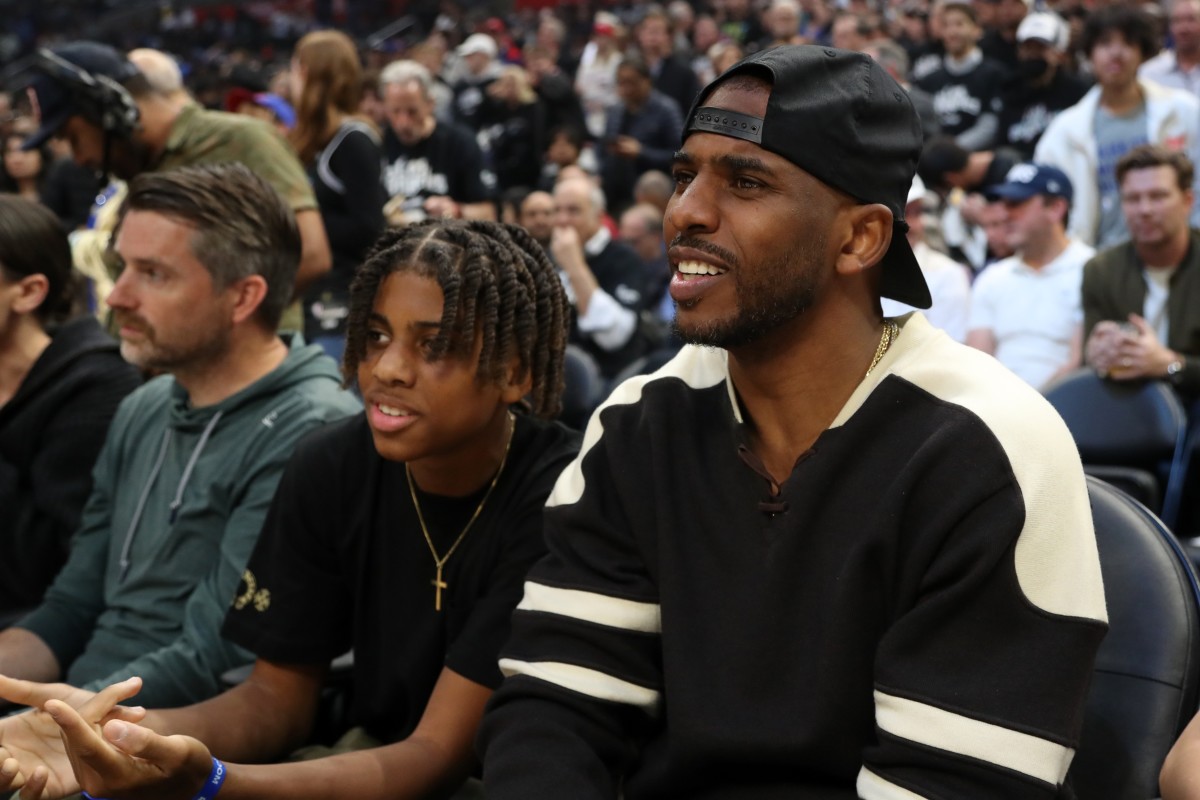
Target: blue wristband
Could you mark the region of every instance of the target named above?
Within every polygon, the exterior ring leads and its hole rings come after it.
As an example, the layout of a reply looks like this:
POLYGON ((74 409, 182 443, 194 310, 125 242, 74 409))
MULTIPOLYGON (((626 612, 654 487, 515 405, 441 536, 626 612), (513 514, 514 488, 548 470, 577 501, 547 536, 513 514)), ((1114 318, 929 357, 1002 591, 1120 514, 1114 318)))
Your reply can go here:
POLYGON ((217 795, 224 782, 227 771, 225 765, 213 756, 212 761, 213 764, 211 773, 203 786, 198 793, 194 796, 193 800, 213 800, 217 795))
MULTIPOLYGON (((213 800, 217 795, 226 777, 226 766, 215 757, 212 757, 213 766, 209 776, 205 783, 198 793, 194 796, 193 800, 213 800)), ((87 800, 105 800, 105 798, 96 798, 85 791, 80 794, 87 800)))

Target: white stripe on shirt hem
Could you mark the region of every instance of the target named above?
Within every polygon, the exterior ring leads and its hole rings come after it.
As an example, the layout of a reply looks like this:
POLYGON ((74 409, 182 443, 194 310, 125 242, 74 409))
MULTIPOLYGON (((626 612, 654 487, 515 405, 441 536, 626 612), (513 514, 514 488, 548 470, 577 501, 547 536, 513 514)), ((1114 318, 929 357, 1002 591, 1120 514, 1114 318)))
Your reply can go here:
POLYGON ((558 662, 528 662, 511 659, 500 659, 499 666, 502 673, 506 677, 517 675, 526 675, 597 699, 634 706, 655 717, 658 713, 660 693, 589 668, 558 662))
POLYGON ((881 730, 903 739, 1005 768, 1056 786, 1061 785, 1074 754, 1073 749, 1036 736, 963 716, 928 704, 875 691, 876 723, 881 730))
POLYGON ((524 597, 516 609, 527 611, 551 613, 610 627, 646 633, 661 634, 661 613, 659 605, 623 599, 586 591, 559 588, 528 581, 524 584, 524 597))
POLYGON ((928 800, 924 796, 916 794, 881 777, 864 766, 860 770, 856 783, 856 793, 861 800, 928 800))

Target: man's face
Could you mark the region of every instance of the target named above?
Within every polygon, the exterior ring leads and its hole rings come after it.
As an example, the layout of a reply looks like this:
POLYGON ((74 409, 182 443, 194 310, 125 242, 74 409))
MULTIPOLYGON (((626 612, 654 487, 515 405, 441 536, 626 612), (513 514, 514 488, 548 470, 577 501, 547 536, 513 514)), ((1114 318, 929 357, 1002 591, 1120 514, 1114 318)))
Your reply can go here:
POLYGON ((799 16, 792 8, 784 6, 776 6, 766 17, 766 23, 772 37, 778 39, 786 39, 794 35, 798 32, 800 20, 799 16))
POLYGON ((1024 0, 1001 0, 997 5, 996 20, 996 26, 1002 29, 1014 31, 1029 12, 1024 0))
POLYGON ((224 357, 228 350, 238 287, 237 282, 222 289, 215 289, 211 273, 192 253, 191 242, 195 228, 154 211, 129 211, 123 220, 114 248, 125 265, 107 300, 119 329, 122 357, 140 368, 176 372, 202 369, 224 357))
POLYGON ((628 106, 639 106, 645 102, 651 91, 651 82, 634 68, 626 66, 618 67, 617 76, 617 92, 623 102, 628 106))
POLYGON ((386 117, 394 133, 403 144, 410 146, 417 144, 429 135, 433 111, 433 103, 424 93, 416 80, 402 83, 386 85, 383 99, 386 117))
POLYGON ((643 263, 650 263, 658 260, 662 254, 664 245, 661 233, 652 231, 647 224, 646 220, 640 211, 631 209, 623 214, 620 219, 618 237, 632 248, 643 263))
MULTIPOLYGON (((710 133, 694 133, 686 139, 673 167, 676 188, 665 213, 664 230, 672 273, 670 292, 677 305, 676 330, 686 342, 731 349, 755 343, 798 318, 815 303, 836 258, 827 238, 847 200, 790 162, 747 141, 710 133)), ((769 90, 717 87, 705 105, 760 117, 765 115, 769 90)))
POLYGON ((858 21, 851 16, 843 16, 835 19, 831 33, 831 42, 835 48, 859 51, 865 44, 865 39, 858 32, 858 21))
POLYGON ((555 204, 554 199, 548 192, 532 192, 521 205, 519 217, 519 224, 528 231, 533 238, 545 247, 550 240, 555 218, 555 204))
MULTIPOLYGON (((104 168, 105 150, 105 135, 102 129, 81 116, 71 116, 57 133, 68 142, 75 163, 97 172, 104 168)), ((138 141, 114 136, 109 143, 108 166, 111 173, 122 180, 130 180, 148 169, 153 161, 152 155, 147 147, 138 141)))
POLYGON ((979 37, 979 29, 967 13, 959 9, 949 8, 942 13, 942 39, 947 53, 953 57, 960 58, 968 53, 975 45, 979 37))
POLYGON ((666 21, 656 17, 645 19, 638 28, 637 37, 643 52, 652 56, 663 56, 671 51, 671 41, 666 21))
POLYGON ((1200 50, 1200 4, 1194 0, 1178 0, 1171 9, 1169 20, 1170 29, 1176 51, 1193 54, 1200 50))
POLYGON ((1125 174, 1120 186, 1122 208, 1132 241, 1137 246, 1160 246, 1170 242, 1189 226, 1189 217, 1193 202, 1193 192, 1180 190, 1175 170, 1169 166, 1158 166, 1148 168, 1131 170, 1125 174))
POLYGON ((554 192, 555 218, 554 225, 574 228, 578 234, 581 243, 586 242, 598 231, 600 224, 599 217, 592 202, 588 185, 585 179, 566 179, 557 185, 554 192))
POLYGON ((1131 85, 1136 78, 1137 71, 1143 59, 1140 48, 1129 42, 1120 31, 1110 30, 1102 35, 1093 46, 1090 57, 1097 82, 1104 88, 1123 88, 1131 85))
POLYGON ((1052 203, 1048 198, 1038 195, 1022 200, 1006 200, 1000 204, 1005 210, 1006 239, 1009 247, 1013 250, 1019 252, 1032 242, 1044 238, 1056 223, 1052 203))

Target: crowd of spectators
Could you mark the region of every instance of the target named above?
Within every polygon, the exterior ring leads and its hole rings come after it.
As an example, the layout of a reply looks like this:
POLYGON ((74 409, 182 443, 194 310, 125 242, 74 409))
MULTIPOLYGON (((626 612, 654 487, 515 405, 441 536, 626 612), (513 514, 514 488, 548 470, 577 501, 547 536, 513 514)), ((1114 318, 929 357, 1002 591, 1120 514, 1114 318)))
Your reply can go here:
MULTIPOLYGON (((139 603, 136 582, 125 584, 128 561, 104 562, 116 536, 136 533, 149 497, 154 527, 175 527, 177 509, 163 493, 183 492, 195 465, 183 454, 155 487, 175 426, 198 457, 207 445, 228 460, 248 457, 236 422, 256 431, 275 412, 254 405, 244 423, 231 418, 207 441, 223 410, 175 420, 166 379, 134 391, 141 376, 118 358, 100 326, 147 339, 188 323, 184 306, 158 320, 144 319, 130 286, 147 272, 117 240, 128 184, 146 191, 148 173, 238 160, 267 183, 236 173, 226 179, 281 196, 297 227, 279 232, 296 250, 295 278, 274 286, 279 319, 235 318, 226 327, 271 345, 253 379, 302 357, 317 380, 329 383, 332 364, 290 339, 279 348, 273 332, 298 330, 327 356, 354 365, 366 347, 351 326, 367 327, 355 270, 378 256, 377 243, 459 224, 510 254, 495 258, 511 266, 525 259, 555 271, 569 310, 566 354, 599 377, 587 407, 595 407, 622 378, 650 368, 678 350, 664 232, 683 126, 699 89, 747 54, 799 43, 866 52, 909 94, 925 138, 921 159, 907 198, 907 238, 933 297, 925 318, 952 338, 985 351, 1038 391, 1086 364, 1114 381, 1163 379, 1190 405, 1200 397, 1200 285, 1195 277, 1200 218, 1200 0, 1113 4, 1062 0, 672 0, 664 5, 520 0, 510 9, 423 3, 154 4, 155 14, 134 20, 117 5, 73 3, 76 16, 11 2, 14 23, 0 47, 0 310, 0 502, 19 502, 23 536, 38 535, 36 586, 0 587, 0 617, 36 611, 0 637, 0 672, 37 679, 66 678, 94 689, 123 675, 128 664, 155 678, 127 640, 95 654, 86 626, 66 617, 88 569, 104 576, 88 585, 116 605, 139 603), (32 490, 25 474, 42 478, 64 444, 28 453, 29 394, 57 364, 83 360, 70 374, 86 391, 95 374, 113 377, 87 417, 63 421, 79 395, 52 410, 35 403, 37 421, 93 463, 111 423, 120 435, 93 477, 110 495, 130 467, 117 460, 117 446, 155 454, 165 430, 159 462, 132 468, 146 489, 108 508, 83 508, 93 476, 87 471, 32 490), (104 87, 120 112, 90 120, 56 82, 79 76, 104 87), (163 418, 148 432, 127 430, 134 403, 115 405, 129 393, 163 418), (45 269, 4 258, 41 240, 48 240, 45 269), (87 552, 66 544, 82 519, 88 526, 87 552)), ((225 519, 196 521, 228 561, 207 577, 203 596, 175 597, 153 642, 170 668, 197 652, 220 654, 186 685, 148 698, 175 706, 215 695, 219 671, 248 657, 218 636, 222 607, 213 598, 230 594, 249 555, 295 437, 356 407, 349 394, 332 396, 269 459, 269 474, 233 475, 229 487, 202 470, 196 477, 241 497, 236 479, 254 480, 254 512, 231 547, 225 519)), ((124 360, 188 386, 187 361, 138 360, 127 341, 124 360)), ((419 275, 456 288, 443 262, 413 259, 419 275)), ((511 443, 517 425, 497 410, 492 435, 511 443)), ((884 299, 884 315, 896 318, 912 308, 884 299)), ((119 629, 126 607, 96 615, 119 629)), ((249 571, 238 591, 259 602, 249 571)))

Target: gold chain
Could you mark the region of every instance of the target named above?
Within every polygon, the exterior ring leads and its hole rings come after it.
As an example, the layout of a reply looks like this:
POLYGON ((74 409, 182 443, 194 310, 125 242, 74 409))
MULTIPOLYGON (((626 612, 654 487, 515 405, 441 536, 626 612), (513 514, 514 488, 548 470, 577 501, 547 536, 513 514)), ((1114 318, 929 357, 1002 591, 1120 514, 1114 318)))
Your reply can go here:
POLYGON ((436 566, 436 577, 431 583, 436 587, 435 610, 441 612, 441 589, 448 589, 448 585, 443 579, 443 568, 461 543, 481 513, 485 505, 496 486, 505 466, 515 431, 515 419, 510 411, 508 415, 509 429, 505 450, 498 469, 487 490, 468 522, 444 556, 439 556, 433 543, 422 513, 409 466, 405 464, 406 475, 413 504, 424 536, 436 566))
POLYGON ((885 319, 884 324, 884 329, 872 361, 864 377, 869 376, 882 359, 893 342, 898 337, 900 329, 897 323, 891 319, 885 319))

